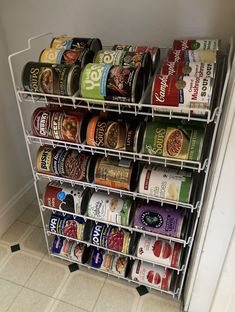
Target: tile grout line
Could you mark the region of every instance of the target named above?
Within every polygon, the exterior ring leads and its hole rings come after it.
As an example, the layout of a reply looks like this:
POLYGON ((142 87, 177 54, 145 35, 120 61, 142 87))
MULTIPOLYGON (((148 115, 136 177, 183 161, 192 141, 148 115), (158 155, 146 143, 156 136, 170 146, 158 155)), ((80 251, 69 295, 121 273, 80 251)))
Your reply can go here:
POLYGON ((94 311, 95 306, 96 306, 99 299, 102 291, 104 287, 107 280, 107 276, 106 275, 102 286, 100 290, 96 300, 93 306, 91 311, 94 311))

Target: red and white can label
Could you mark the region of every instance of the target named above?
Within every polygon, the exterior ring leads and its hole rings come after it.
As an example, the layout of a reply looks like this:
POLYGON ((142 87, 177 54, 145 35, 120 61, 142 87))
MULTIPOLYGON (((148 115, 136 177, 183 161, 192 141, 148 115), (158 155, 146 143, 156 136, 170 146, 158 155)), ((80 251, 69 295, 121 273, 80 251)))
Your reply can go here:
POLYGON ((167 61, 170 62, 192 62, 211 63, 216 63, 217 55, 217 51, 215 50, 174 50, 170 49, 167 56, 167 61))
POLYGON ((219 40, 217 39, 208 39, 200 40, 196 39, 193 39, 189 40, 174 40, 173 45, 173 49, 178 50, 218 50, 219 48, 219 40))
POLYGON ((198 77, 202 78, 203 77, 207 77, 214 78, 215 76, 215 64, 213 63, 201 63, 197 62, 191 63, 177 62, 179 63, 170 62, 168 62, 163 65, 161 69, 161 74, 163 75, 176 76, 184 76, 182 75, 193 77, 198 77))

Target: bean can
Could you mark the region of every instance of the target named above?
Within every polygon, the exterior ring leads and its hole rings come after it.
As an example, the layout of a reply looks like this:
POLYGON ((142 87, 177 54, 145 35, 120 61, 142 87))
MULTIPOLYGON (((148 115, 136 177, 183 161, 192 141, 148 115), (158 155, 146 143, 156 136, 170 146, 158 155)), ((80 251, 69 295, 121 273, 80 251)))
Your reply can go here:
POLYGON ((192 184, 192 172, 184 170, 180 170, 173 168, 167 168, 159 166, 145 166, 142 170, 139 181, 138 188, 139 193, 161 198, 169 200, 182 202, 189 203, 190 199, 192 184))
POLYGON ((78 65, 53 64, 34 62, 28 62, 25 66, 23 70, 22 76, 22 80, 23 86, 25 91, 40 93, 53 94, 64 96, 71 96, 77 92, 79 88, 79 81, 81 69, 78 65))
POLYGON ((54 208, 73 213, 80 214, 85 214, 87 206, 88 201, 90 196, 90 191, 88 188, 84 189, 82 187, 78 186, 71 187, 71 185, 67 183, 62 184, 57 181, 53 181, 48 183, 45 190, 44 195, 44 205, 54 208))
POLYGON ((110 272, 117 275, 124 277, 126 277, 128 264, 129 260, 128 257, 122 256, 112 253, 108 253, 107 251, 99 249, 94 248, 91 255, 90 264, 92 267, 100 269, 104 271, 110 272))
POLYGON ((39 62, 45 63, 56 64, 73 64, 78 65, 82 68, 93 60, 94 54, 91 50, 87 49, 81 49, 83 48, 77 49, 61 49, 45 48, 41 53, 39 58, 39 62))
POLYGON ((143 143, 143 147, 142 149, 143 153, 160 156, 167 157, 189 160, 194 160, 196 161, 200 159, 201 155, 202 148, 205 130, 204 128, 198 126, 188 125, 177 125, 173 123, 168 123, 156 121, 147 123, 143 143))
POLYGON ((142 96, 144 89, 144 77, 143 68, 131 68, 106 64, 99 64, 91 63, 86 65, 82 71, 80 79, 80 90, 82 97, 87 98, 103 100, 109 100, 125 102, 139 102, 142 96))
POLYGON ((216 63, 217 61, 217 51, 215 50, 174 50, 170 49, 168 52, 167 59, 168 62, 175 62, 173 63, 180 62, 188 62, 193 63, 191 62, 210 63, 216 63))
POLYGON ((38 149, 36 159, 36 168, 38 172, 49 174, 53 174, 52 164, 53 160, 53 152, 54 150, 52 146, 48 145, 43 145, 38 149))
POLYGON ((107 157, 101 157, 97 159, 95 170, 94 179, 95 183, 106 186, 119 189, 127 190, 131 190, 135 189, 136 184, 136 180, 138 173, 138 163, 127 159, 122 159, 120 160, 115 157, 109 156, 107 157))
POLYGON ((180 268, 181 259, 182 251, 182 244, 176 242, 170 241, 163 239, 156 239, 155 237, 147 235, 144 236, 142 235, 139 240, 137 247, 137 257, 146 260, 160 264, 177 268, 180 268))
POLYGON ((140 260, 135 260, 132 267, 131 276, 132 280, 137 281, 137 282, 146 284, 155 288, 167 291, 171 290, 173 287, 174 278, 173 277, 173 273, 171 269, 166 269, 163 267, 155 265, 154 268, 151 264, 143 262, 140 260))
POLYGON ((161 71, 161 75, 178 76, 186 76, 204 78, 202 77, 215 78, 216 67, 216 63, 202 63, 196 62, 192 63, 186 62, 188 63, 180 62, 175 63, 173 62, 167 62, 162 66, 161 71))
POLYGON ((189 40, 174 40, 173 43, 173 49, 178 50, 219 50, 219 47, 220 43, 218 39, 191 39, 189 40))
POLYGON ((87 213, 88 216, 94 218, 114 223, 120 224, 125 226, 129 225, 130 221, 131 212, 133 208, 133 199, 125 197, 120 198, 118 195, 113 194, 108 195, 104 192, 94 192, 91 196, 88 204, 87 213))
POLYGON ((137 228, 158 234, 170 236, 178 238, 184 237, 185 228, 186 220, 184 210, 176 209, 172 207, 166 205, 162 206, 157 203, 151 203, 140 202, 137 206, 135 212, 133 225, 137 228))

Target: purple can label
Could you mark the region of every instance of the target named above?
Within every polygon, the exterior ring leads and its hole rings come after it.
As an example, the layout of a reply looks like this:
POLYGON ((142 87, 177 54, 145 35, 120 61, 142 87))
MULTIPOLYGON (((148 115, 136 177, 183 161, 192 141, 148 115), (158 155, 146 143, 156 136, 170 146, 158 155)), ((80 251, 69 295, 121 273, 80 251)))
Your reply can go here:
POLYGON ((55 237, 52 244, 52 248, 51 248, 53 253, 61 254, 60 253, 63 246, 64 242, 65 239, 62 237, 55 236, 55 237))
POLYGON ((165 206, 162 207, 155 204, 141 204, 137 206, 134 219, 134 226, 141 229, 163 235, 171 236, 180 238, 182 229, 183 217, 181 211, 165 206))

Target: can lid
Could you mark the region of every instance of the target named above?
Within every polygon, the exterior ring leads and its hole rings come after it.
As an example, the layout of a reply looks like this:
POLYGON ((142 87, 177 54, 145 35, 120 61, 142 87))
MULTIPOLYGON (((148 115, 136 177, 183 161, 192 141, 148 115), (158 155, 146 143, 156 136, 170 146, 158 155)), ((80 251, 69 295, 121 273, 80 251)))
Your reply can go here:
POLYGON ((139 103, 142 97, 144 91, 145 79, 143 69, 144 68, 140 67, 135 69, 134 79, 132 85, 132 92, 131 101, 134 103, 139 103))
POLYGON ((102 44, 100 39, 98 38, 93 38, 91 43, 90 48, 94 53, 94 55, 97 51, 102 50, 102 44))
POLYGON ((68 74, 67 85, 67 92, 69 96, 73 96, 79 89, 79 82, 81 73, 81 69, 80 66, 76 65, 72 65, 70 69, 68 74))
POLYGON ((82 68, 87 64, 92 62, 94 57, 94 53, 93 51, 88 49, 84 49, 83 52, 81 59, 81 68, 82 68))

